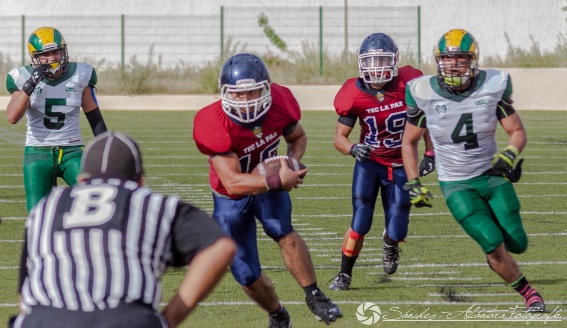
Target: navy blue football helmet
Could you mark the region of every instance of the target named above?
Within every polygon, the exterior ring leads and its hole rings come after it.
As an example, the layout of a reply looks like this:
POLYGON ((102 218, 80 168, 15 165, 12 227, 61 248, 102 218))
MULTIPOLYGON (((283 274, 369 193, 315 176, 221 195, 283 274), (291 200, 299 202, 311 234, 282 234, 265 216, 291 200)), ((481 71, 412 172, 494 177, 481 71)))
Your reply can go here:
POLYGON ((361 45, 359 52, 358 60, 360 76, 365 82, 372 84, 379 84, 391 81, 394 77, 398 75, 398 69, 399 53, 398 48, 394 40, 389 36, 383 33, 374 33, 365 38, 361 45))
POLYGON ((227 60, 222 69, 219 79, 219 86, 221 94, 221 101, 224 112, 231 118, 242 123, 253 123, 266 114, 272 103, 269 72, 263 61, 257 56, 250 54, 237 54, 227 60), (254 93, 255 90, 259 90, 257 96, 250 97, 250 93, 254 93))

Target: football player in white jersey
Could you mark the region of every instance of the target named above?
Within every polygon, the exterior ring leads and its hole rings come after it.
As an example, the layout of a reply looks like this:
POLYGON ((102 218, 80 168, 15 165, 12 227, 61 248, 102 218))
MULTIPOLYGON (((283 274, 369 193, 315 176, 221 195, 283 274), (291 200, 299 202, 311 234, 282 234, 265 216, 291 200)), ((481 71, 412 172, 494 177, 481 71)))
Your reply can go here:
POLYGON ((520 214, 520 204, 512 183, 520 179, 522 158, 514 165, 515 160, 527 143, 526 132, 519 116, 511 104, 512 85, 508 73, 493 69, 480 70, 478 66, 479 47, 475 38, 462 28, 449 31, 441 37, 436 48, 437 76, 424 76, 409 82, 406 91, 406 98, 408 118, 402 140, 402 154, 405 169, 409 180, 405 187, 410 193, 411 202, 415 205, 431 206, 431 193, 420 183, 417 167, 417 145, 426 128, 429 130, 436 154, 436 167, 441 189, 447 205, 456 221, 477 242, 484 252, 490 267, 525 299, 526 310, 532 312, 544 312, 545 306, 542 297, 528 282, 510 253, 520 254, 526 250, 528 242, 520 214), (495 135, 499 123, 508 135, 508 145, 502 152, 498 152, 495 135))
POLYGON ((79 172, 83 146, 79 123, 79 112, 82 107, 95 136, 107 130, 105 123, 97 103, 94 90, 97 78, 94 68, 86 63, 69 61, 66 41, 61 33, 53 27, 42 27, 35 30, 28 39, 28 50, 33 64, 12 69, 8 74, 6 82, 7 89, 12 95, 6 110, 9 123, 16 124, 25 114, 27 119, 27 129, 23 164, 24 182, 28 211, 57 184, 57 177, 61 177, 70 186, 77 183, 76 177, 79 172))

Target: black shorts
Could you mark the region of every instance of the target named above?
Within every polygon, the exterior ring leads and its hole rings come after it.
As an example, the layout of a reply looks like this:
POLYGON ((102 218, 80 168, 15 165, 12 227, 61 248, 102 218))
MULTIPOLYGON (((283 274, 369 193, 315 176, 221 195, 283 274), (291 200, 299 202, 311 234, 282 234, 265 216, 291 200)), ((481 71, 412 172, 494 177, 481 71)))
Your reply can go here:
POLYGON ((151 306, 137 303, 132 304, 122 304, 113 309, 97 310, 91 312, 77 311, 41 306, 33 306, 31 312, 26 315, 20 315, 15 323, 14 328, 51 328, 55 327, 62 328, 124 328, 128 327, 145 328, 168 328, 165 320, 151 306))

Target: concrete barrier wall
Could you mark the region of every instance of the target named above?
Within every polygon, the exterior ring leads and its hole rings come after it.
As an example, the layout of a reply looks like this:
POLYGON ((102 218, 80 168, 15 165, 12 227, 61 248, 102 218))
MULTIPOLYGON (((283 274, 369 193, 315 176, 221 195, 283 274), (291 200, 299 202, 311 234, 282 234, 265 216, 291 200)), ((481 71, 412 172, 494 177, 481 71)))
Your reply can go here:
MULTIPOLYGON (((554 68, 550 69, 505 69, 511 75, 514 88, 513 98, 515 108, 522 110, 567 110, 567 93, 564 93, 567 85, 567 68, 554 68)), ((219 99, 219 95, 147 95, 125 96, 111 96, 97 95, 101 110, 186 110, 197 110, 219 99)), ((329 86, 303 86, 288 86, 296 97, 303 110, 333 110, 333 100, 340 87, 339 85, 329 86)), ((10 98, 5 96, 0 98, 0 108, 5 110, 10 98)))

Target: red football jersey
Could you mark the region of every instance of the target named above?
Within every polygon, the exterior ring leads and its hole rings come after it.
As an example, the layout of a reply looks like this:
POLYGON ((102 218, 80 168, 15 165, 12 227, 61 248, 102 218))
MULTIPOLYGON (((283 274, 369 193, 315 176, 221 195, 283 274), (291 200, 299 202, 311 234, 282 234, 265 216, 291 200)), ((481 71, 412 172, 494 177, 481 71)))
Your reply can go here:
POLYGON ((398 75, 381 90, 369 89, 357 78, 353 78, 346 81, 335 97, 334 104, 337 114, 341 116, 357 116, 361 128, 360 137, 358 142, 367 144, 373 147, 370 160, 389 166, 398 167, 402 165, 401 144, 406 118, 405 88, 408 81, 423 75, 422 72, 410 66, 399 67, 398 75))
POLYGON ((272 104, 262 125, 254 128, 253 130, 247 129, 234 122, 224 113, 220 100, 199 110, 194 119, 193 137, 199 150, 209 156, 210 171, 209 176, 210 185, 214 191, 232 198, 241 198, 229 196, 214 170, 210 157, 219 154, 233 152, 238 156, 241 166, 241 172, 250 173, 258 163, 266 159, 277 155, 277 150, 284 128, 299 121, 301 116, 300 107, 292 93, 288 88, 272 83, 271 88, 272 104))

